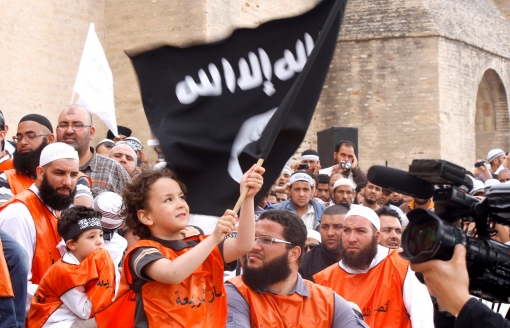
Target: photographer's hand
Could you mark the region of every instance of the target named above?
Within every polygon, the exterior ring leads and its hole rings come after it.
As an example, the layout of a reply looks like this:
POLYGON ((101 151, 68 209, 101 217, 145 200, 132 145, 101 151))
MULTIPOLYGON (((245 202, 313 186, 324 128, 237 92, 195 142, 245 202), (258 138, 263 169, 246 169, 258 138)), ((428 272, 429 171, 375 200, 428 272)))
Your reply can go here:
POLYGON ((456 316, 465 304, 470 299, 469 288, 469 278, 466 265, 466 249, 461 245, 456 245, 452 259, 448 261, 434 260, 422 263, 411 263, 411 269, 416 272, 420 272, 424 275, 425 282, 432 296, 437 298, 438 305, 440 310, 445 310, 456 316))

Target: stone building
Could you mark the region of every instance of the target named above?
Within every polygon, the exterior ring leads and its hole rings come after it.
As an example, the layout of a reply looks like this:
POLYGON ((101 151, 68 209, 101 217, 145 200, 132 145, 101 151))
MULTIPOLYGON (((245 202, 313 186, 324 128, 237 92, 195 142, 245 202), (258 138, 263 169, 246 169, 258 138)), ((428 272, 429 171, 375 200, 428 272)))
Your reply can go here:
MULTIPOLYGON (((498 147, 510 151, 508 99, 510 84, 510 1, 503 0, 350 0, 332 66, 311 126, 300 150, 317 147, 316 132, 331 126, 355 126, 359 128, 360 158, 363 167, 387 162, 390 166, 405 168, 413 158, 443 158, 471 168, 475 157, 484 157, 489 148, 498 147)), ((10 137, 16 124, 23 115, 34 112, 46 114, 55 124, 58 113, 69 102, 89 23, 93 21, 113 72, 118 124, 129 126, 143 142, 151 137, 142 109, 136 78, 124 50, 160 43, 179 45, 216 40, 227 36, 234 27, 254 27, 267 20, 298 14, 314 6, 320 0, 183 0, 82 0, 78 1, 48 0, 26 2, 2 1, 0 7, 3 17, 0 27, 0 108, 11 126, 10 137)), ((96 142, 105 136, 106 129, 96 118, 97 131, 96 142)))

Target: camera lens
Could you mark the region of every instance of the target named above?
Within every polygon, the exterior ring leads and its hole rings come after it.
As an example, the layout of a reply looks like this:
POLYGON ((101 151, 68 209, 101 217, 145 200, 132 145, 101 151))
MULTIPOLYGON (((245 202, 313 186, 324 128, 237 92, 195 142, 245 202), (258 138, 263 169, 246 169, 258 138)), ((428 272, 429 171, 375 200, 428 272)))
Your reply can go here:
POLYGON ((410 234, 412 237, 408 243, 408 251, 412 256, 416 256, 425 251, 431 251, 436 243, 436 239, 438 230, 438 225, 436 221, 423 221, 425 222, 418 223, 412 226, 410 234))
POLYGON ((421 263, 433 259, 447 260, 451 259, 455 245, 462 242, 463 238, 463 233, 459 228, 445 223, 435 214, 429 211, 422 209, 416 209, 408 213, 409 224, 404 231, 402 238, 402 246, 404 250, 401 256, 414 263, 421 263))

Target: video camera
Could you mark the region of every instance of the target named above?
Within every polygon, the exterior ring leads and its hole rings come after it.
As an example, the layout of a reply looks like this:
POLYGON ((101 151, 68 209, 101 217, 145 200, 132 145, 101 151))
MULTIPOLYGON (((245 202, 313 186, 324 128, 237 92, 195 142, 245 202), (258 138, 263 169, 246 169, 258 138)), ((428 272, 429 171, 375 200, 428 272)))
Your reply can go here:
POLYGON ((461 191, 460 185, 472 189, 472 180, 467 176, 464 168, 444 160, 413 160, 408 172, 384 167, 372 167, 368 173, 368 180, 384 188, 419 198, 434 198, 434 212, 421 209, 414 209, 407 214, 409 222, 402 236, 403 257, 414 263, 420 263, 433 259, 448 260, 452 258, 455 244, 465 245, 467 252, 466 259, 470 282, 470 293, 493 302, 510 302, 510 247, 489 238, 490 227, 495 224, 510 225, 510 184, 501 184, 493 186, 482 201, 461 191), (478 237, 468 236, 461 228, 465 222, 475 222, 478 237), (427 187, 418 192, 416 185, 427 187), (385 178, 376 178, 385 173, 385 178), (432 195, 427 194, 432 190, 432 195), (460 222, 460 226, 454 224, 460 222))

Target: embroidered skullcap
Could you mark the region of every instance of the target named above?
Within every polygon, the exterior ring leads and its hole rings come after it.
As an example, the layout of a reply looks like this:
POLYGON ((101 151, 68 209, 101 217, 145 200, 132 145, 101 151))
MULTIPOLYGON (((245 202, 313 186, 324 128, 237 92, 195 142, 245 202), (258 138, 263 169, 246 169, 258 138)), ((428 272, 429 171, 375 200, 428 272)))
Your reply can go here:
POLYGON ((21 119, 19 123, 26 121, 33 121, 38 123, 44 126, 49 129, 51 133, 53 133, 53 129, 51 124, 49 120, 45 117, 41 115, 37 114, 28 114, 21 119))
POLYGON ((369 221, 376 227, 377 231, 381 230, 380 229, 380 220, 377 214, 371 209, 367 207, 363 206, 354 206, 356 207, 351 207, 351 208, 347 213, 344 219, 344 220, 351 216, 359 216, 363 217, 369 221))
POLYGON ((56 160, 63 159, 73 159, 79 162, 78 154, 74 148, 64 143, 60 142, 56 142, 48 145, 42 150, 40 157, 40 161, 39 166, 44 166, 56 160))
POLYGON ((503 150, 499 149, 493 149, 489 151, 487 157, 487 161, 490 163, 499 156, 505 154, 505 152, 503 150))
POLYGON ((140 152, 142 149, 142 145, 139 139, 135 137, 129 137, 124 140, 124 141, 128 142, 135 150, 136 152, 140 152))
POLYGON ((340 178, 334 183, 333 190, 334 190, 339 186, 345 185, 349 186, 353 189, 355 188, 353 182, 350 180, 346 178, 340 178))
POLYGON ((290 178, 289 184, 292 185, 294 182, 299 181, 303 181, 308 182, 311 186, 312 184, 312 178, 309 174, 302 172, 297 172, 293 174, 292 174, 290 178))
POLYGON ((100 212, 102 216, 101 220, 101 224, 104 229, 112 230, 116 229, 122 225, 123 221, 122 217, 119 215, 122 205, 122 197, 114 192, 107 191, 101 193, 94 199, 93 206, 94 210, 100 212))

